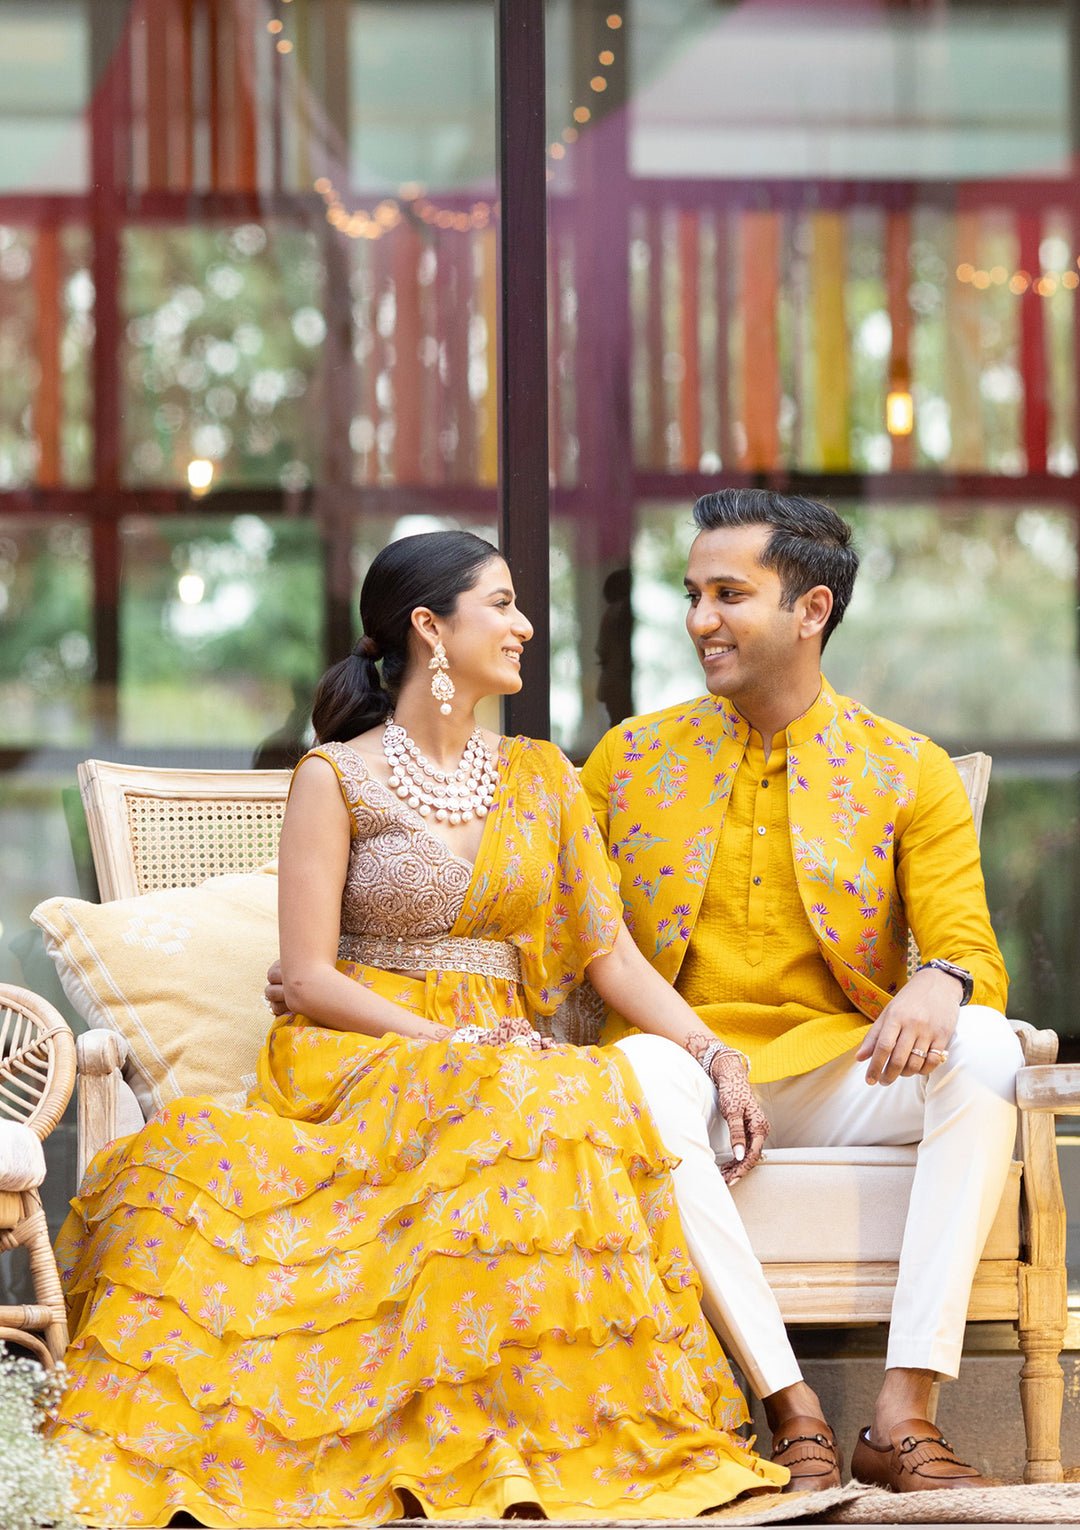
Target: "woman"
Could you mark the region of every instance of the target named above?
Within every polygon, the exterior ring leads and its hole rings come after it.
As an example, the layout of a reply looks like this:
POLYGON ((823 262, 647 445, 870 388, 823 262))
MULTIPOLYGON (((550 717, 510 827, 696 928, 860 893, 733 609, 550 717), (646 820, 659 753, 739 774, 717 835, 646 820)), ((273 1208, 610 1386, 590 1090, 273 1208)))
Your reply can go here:
MULTIPOLYGON (((182 1100, 95 1161, 61 1242, 75 1326, 59 1432, 78 1458, 107 1477, 95 1514, 109 1524, 163 1524, 180 1509, 207 1525, 339 1525, 421 1511, 431 1519, 541 1511, 552 1517, 685 1517, 788 1479, 729 1433, 745 1416, 726 1364, 699 1311, 660 1143, 621 1054, 541 1044, 531 1019, 551 1012, 584 973, 630 1020, 685 1042, 694 1018, 626 937, 598 833, 573 772, 553 745, 492 734, 473 721, 481 697, 517 691, 530 624, 516 607, 506 563, 480 538, 456 531, 404 539, 383 549, 360 595, 365 637, 322 681, 312 716, 321 744, 297 766, 280 845, 280 939, 288 1014, 272 1028, 246 1110, 182 1100)), ((720 1051, 707 1060, 720 1078, 742 1076, 738 1056, 720 1051)))

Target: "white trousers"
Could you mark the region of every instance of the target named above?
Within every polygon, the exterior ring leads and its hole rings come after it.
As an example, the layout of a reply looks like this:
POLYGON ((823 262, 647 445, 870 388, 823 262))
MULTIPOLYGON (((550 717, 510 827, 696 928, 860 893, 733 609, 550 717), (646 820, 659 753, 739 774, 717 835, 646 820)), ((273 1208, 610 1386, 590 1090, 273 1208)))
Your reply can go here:
MULTIPOLYGON (((808 1073, 755 1088, 772 1126, 769 1143, 777 1147, 919 1144, 890 1323, 886 1367, 921 1368, 949 1377, 958 1374, 971 1281, 1004 1190, 1016 1135, 1015 1074, 1022 1061, 1020 1046, 1006 1018, 987 1007, 962 1008, 947 1060, 927 1077, 900 1078, 888 1086, 865 1084, 866 1065, 849 1054, 808 1073)), ((632 1064, 665 1146, 681 1160, 674 1174, 675 1191, 689 1251, 702 1280, 704 1312, 757 1394, 764 1398, 802 1378, 780 1314, 718 1166, 731 1157, 727 1127, 718 1112, 712 1082, 685 1050, 662 1038, 639 1033, 617 1043, 632 1064)))

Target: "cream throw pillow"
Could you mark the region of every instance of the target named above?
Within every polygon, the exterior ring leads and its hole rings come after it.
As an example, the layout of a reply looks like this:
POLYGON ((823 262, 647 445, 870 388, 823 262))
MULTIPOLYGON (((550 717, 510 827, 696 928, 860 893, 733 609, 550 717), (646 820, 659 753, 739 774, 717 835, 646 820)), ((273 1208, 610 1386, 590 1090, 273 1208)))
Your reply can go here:
POLYGON ((46 900, 31 911, 67 996, 90 1027, 116 1031, 128 1042, 132 1054, 125 1072, 146 1118, 180 1095, 209 1094, 228 1104, 240 1103, 253 1080, 259 1052, 272 1018, 262 999, 266 970, 278 950, 275 866, 254 873, 211 878, 196 888, 174 889, 98 904, 64 896, 46 900))

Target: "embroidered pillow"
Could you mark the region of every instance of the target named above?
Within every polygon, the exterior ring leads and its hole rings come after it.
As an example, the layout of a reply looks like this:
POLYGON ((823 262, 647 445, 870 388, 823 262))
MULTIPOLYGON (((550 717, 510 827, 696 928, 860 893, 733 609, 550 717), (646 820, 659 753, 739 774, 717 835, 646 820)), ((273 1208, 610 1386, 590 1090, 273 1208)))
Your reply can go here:
POLYGON ((172 889, 100 904, 59 896, 39 904, 30 916, 40 928, 67 997, 90 1026, 119 1032, 132 1052, 125 1072, 146 1118, 180 1095, 209 1094, 228 1104, 241 1101, 253 1081, 259 1050, 272 1018, 262 999, 266 969, 278 952, 275 866, 254 873, 215 877, 194 888, 172 889))

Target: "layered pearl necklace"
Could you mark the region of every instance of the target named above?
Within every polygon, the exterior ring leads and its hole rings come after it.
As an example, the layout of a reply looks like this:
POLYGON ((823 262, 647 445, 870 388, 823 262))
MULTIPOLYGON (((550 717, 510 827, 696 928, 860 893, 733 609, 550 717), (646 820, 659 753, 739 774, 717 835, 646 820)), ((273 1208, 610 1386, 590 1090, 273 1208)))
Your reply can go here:
POLYGON ((389 784, 408 805, 424 817, 433 814, 437 821, 457 825, 486 815, 493 803, 497 784, 496 767, 483 741, 481 730, 477 727, 469 739, 457 768, 452 773, 439 770, 423 755, 414 741, 391 713, 386 722, 383 737, 383 751, 390 769, 389 784))

